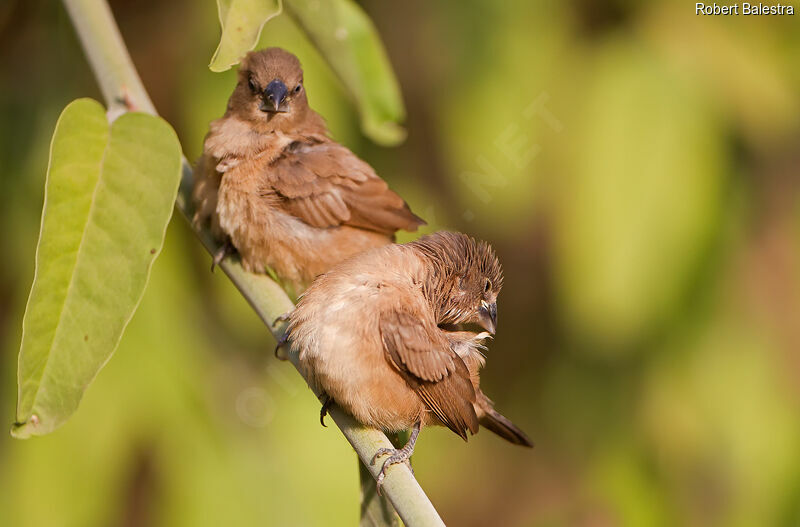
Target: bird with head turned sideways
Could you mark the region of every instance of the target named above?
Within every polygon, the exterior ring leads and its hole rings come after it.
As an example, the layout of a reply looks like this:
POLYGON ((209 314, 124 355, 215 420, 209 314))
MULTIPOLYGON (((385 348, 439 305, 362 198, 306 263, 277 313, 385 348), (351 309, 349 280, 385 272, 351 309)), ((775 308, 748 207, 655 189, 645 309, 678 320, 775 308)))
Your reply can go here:
POLYGON ((411 437, 403 449, 381 449, 373 460, 388 454, 377 481, 380 486, 389 466, 409 459, 422 426, 442 424, 466 440, 468 432, 474 434, 482 425, 512 443, 530 447, 532 443, 520 429, 494 409, 492 402, 481 392, 479 370, 484 364, 484 340, 495 332, 497 321, 497 298, 503 283, 502 268, 491 246, 459 233, 439 232, 406 244, 383 246, 352 257, 318 278, 299 299, 296 309, 289 315, 288 339, 309 382, 327 396, 329 405, 332 401, 362 424, 389 432, 412 429, 411 437), (481 326, 485 331, 471 331, 473 325, 481 326))
MULTIPOLYGON (((208 225, 215 236, 240 254, 244 268, 255 273, 272 269, 282 281, 301 291, 316 277, 352 255, 393 242, 396 230, 414 231, 425 222, 410 211, 409 207, 371 168, 348 149, 330 138, 323 119, 308 106, 300 62, 293 54, 279 48, 269 48, 246 55, 238 72, 238 81, 222 118, 212 122, 204 143, 204 152, 197 166, 193 196, 195 211, 193 221, 197 227, 208 225)), ((222 250, 214 259, 217 264, 227 254, 222 250)))

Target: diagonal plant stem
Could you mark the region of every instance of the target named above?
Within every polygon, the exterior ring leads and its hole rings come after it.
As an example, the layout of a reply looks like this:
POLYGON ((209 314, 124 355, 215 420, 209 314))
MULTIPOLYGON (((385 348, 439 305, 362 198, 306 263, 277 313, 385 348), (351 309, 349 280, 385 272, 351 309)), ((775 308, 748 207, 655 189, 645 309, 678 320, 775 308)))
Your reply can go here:
MULTIPOLYGON (((156 115, 155 109, 134 67, 106 0, 63 0, 111 113, 132 108, 156 115)), ((245 272, 238 262, 226 258, 220 266, 250 304, 275 337, 280 338, 285 330, 285 323, 273 323, 279 316, 292 310, 294 306, 282 288, 268 276, 245 272)), ((411 526, 444 526, 443 522, 435 509, 407 466, 399 463, 390 470, 383 485, 383 491, 405 524, 411 526)), ((382 432, 364 427, 334 405, 329 414, 351 444, 367 470, 376 478, 381 465, 370 466, 369 462, 378 448, 391 448, 392 444, 382 432)), ((176 203, 177 208, 188 221, 193 213, 190 197, 192 182, 192 169, 184 158, 181 185, 176 203)), ((207 231, 197 229, 196 233, 210 254, 214 254, 219 247, 207 231)), ((302 375, 297 355, 290 352, 289 357, 292 363, 302 375)))

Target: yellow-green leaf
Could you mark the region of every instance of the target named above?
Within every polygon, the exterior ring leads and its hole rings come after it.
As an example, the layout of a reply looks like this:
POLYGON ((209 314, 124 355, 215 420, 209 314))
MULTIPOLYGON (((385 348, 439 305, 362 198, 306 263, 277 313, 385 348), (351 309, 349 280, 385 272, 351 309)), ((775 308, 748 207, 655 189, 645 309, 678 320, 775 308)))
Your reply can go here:
POLYGON ((209 66, 212 71, 217 72, 225 71, 237 64, 246 53, 255 47, 259 39, 263 26, 267 21, 281 13, 281 0, 217 0, 218 10, 222 32, 219 44, 209 66))
POLYGON ((109 127, 103 107, 91 99, 80 99, 68 105, 60 116, 52 139, 35 275, 23 322, 23 331, 18 370, 19 393, 16 420, 11 433, 19 438, 48 433, 64 423, 76 409, 85 390, 114 351, 144 292, 152 263, 161 249, 180 180, 181 150, 175 133, 167 123, 154 116, 136 113, 124 114, 109 127))
POLYGON ((333 0, 322 2, 315 0, 286 0, 285 6, 288 12, 301 26, 354 98, 359 111, 362 131, 375 142, 386 145, 397 144, 405 139, 405 130, 397 124, 406 116, 398 84, 381 41, 369 17, 352 0, 333 0))

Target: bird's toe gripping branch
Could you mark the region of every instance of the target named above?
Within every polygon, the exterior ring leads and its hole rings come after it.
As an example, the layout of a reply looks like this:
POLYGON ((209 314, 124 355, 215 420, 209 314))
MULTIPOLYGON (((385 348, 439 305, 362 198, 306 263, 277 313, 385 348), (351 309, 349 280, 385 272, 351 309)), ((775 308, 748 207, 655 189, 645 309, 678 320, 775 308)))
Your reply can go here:
POLYGON ((374 465, 378 458, 385 455, 390 455, 384 462, 380 471, 376 479, 376 486, 378 494, 381 495, 383 482, 386 474, 386 470, 392 465, 405 462, 407 463, 413 474, 413 469, 410 463, 410 458, 414 451, 415 443, 420 432, 421 422, 419 421, 415 423, 408 441, 401 449, 383 448, 379 449, 370 461, 370 465, 374 465))
MULTIPOLYGON (((324 401, 320 411, 320 422, 323 427, 327 427, 324 420, 328 413, 329 408, 334 404, 333 398, 326 394, 323 395, 324 401)), ((374 457, 373 460, 374 463, 374 457)))
MULTIPOLYGON (((288 354, 282 350, 288 343, 290 336, 288 328, 287 327, 277 342, 274 352, 276 358, 280 360, 288 360, 288 354)), ((273 332, 277 330, 276 325, 287 322, 292 314, 293 310, 291 310, 277 317, 272 323, 272 327, 276 328, 273 332)))
POLYGON ((275 357, 281 360, 286 360, 289 358, 281 351, 283 347, 287 345, 289 338, 289 334, 286 330, 277 342, 274 352, 275 357))
POLYGON ((211 272, 214 272, 214 269, 221 264, 224 259, 228 256, 237 253, 235 248, 229 239, 223 243, 215 253, 213 257, 211 268, 211 272))

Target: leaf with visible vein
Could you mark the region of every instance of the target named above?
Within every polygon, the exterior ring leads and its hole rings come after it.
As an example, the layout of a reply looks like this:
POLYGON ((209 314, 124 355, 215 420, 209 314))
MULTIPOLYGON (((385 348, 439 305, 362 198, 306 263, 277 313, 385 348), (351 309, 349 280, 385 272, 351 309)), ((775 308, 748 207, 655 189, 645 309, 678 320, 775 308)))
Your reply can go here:
POLYGON ((34 281, 25 312, 18 370, 19 389, 16 421, 11 434, 19 438, 45 434, 63 424, 76 409, 85 390, 114 351, 143 294, 152 264, 161 249, 177 192, 181 168, 181 149, 175 133, 164 120, 150 115, 135 113, 124 114, 109 127, 103 107, 91 99, 79 99, 68 105, 61 114, 52 139, 34 281))
POLYGON ((264 24, 272 18, 280 14, 282 10, 281 0, 217 0, 218 11, 222 32, 219 44, 209 65, 210 69, 215 72, 225 71, 238 64, 244 55, 255 47, 258 42, 264 24))
POLYGON ((285 0, 285 8, 304 30, 353 97, 358 107, 362 129, 366 135, 379 144, 392 145, 402 142, 405 138, 406 132, 398 123, 404 119, 405 111, 398 83, 380 38, 371 20, 362 9, 351 0, 331 0, 323 2, 315 0, 285 0))

